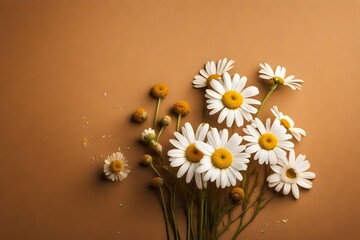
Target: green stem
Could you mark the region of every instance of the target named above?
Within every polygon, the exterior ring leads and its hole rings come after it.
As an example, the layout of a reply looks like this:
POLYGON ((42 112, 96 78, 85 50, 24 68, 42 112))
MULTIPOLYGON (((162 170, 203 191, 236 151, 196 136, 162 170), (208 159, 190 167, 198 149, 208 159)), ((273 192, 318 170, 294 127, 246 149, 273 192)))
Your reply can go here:
POLYGON ((160 192, 162 204, 165 218, 166 224, 165 223, 166 227, 166 231, 167 237, 168 240, 170 239, 169 232, 169 222, 166 206, 164 198, 164 196, 163 192, 162 187, 158 188, 160 189, 160 192))
POLYGON ((163 125, 162 125, 160 130, 157 136, 156 141, 157 142, 158 142, 161 134, 162 134, 164 127, 163 125))
POLYGON ((278 83, 274 83, 273 85, 267 94, 264 98, 260 106, 256 115, 257 118, 258 116, 261 111, 267 100, 270 96, 275 90, 279 85, 278 83))
POLYGON ((181 116, 183 115, 179 114, 178 114, 177 118, 176 131, 179 132, 180 128, 181 116))
POLYGON ((163 177, 161 175, 154 166, 155 165, 151 164, 149 165, 154 172, 160 177, 163 177))
POLYGON ((158 115, 160 107, 161 100, 160 96, 157 101, 156 111, 155 113, 153 125, 153 129, 155 130, 157 122, 158 115))
POLYGON ((199 240, 204 239, 203 236, 204 217, 204 207, 205 193, 206 192, 202 191, 200 193, 200 217, 199 234, 199 240))
POLYGON ((170 204, 172 218, 173 222, 173 229, 175 240, 179 240, 180 238, 178 229, 176 220, 175 207, 175 201, 176 185, 175 183, 174 188, 171 192, 170 190, 171 203, 170 204))

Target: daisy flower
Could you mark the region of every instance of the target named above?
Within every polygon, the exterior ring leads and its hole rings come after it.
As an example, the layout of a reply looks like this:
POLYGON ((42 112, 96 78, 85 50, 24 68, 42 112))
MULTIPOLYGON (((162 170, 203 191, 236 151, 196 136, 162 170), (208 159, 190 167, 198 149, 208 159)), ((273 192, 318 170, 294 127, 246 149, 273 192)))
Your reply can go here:
POLYGON ((298 141, 302 140, 301 139, 301 135, 306 136, 306 132, 303 129, 294 127, 294 122, 289 116, 285 115, 281 112, 278 110, 277 106, 273 106, 273 107, 271 110, 275 117, 280 120, 280 124, 286 128, 296 139, 298 141))
POLYGON ((243 178, 239 171, 245 171, 247 168, 247 164, 249 161, 250 154, 243 152, 247 148, 243 145, 240 145, 243 138, 236 133, 231 136, 229 140, 228 135, 228 131, 226 128, 219 133, 216 128, 212 128, 207 134, 208 144, 200 141, 196 141, 195 146, 204 153, 204 157, 200 162, 201 166, 196 169, 196 172, 205 174, 202 179, 206 182, 210 180, 212 182, 216 181, 216 187, 224 188, 231 185, 235 187, 237 178, 240 182, 243 178))
POLYGON ((297 199, 299 199, 299 190, 298 185, 309 190, 312 186, 312 182, 308 179, 314 179, 316 175, 312 172, 307 171, 310 167, 309 161, 305 160, 306 156, 299 154, 295 160, 295 153, 293 149, 289 155, 289 159, 285 159, 279 160, 278 164, 270 166, 274 173, 267 178, 269 188, 275 187, 275 189, 278 193, 283 187, 283 194, 287 195, 291 189, 293 196, 297 199))
POLYGON ((297 79, 296 80, 294 75, 291 75, 287 77, 285 77, 286 71, 285 67, 277 66, 275 70, 275 74, 269 64, 265 63, 261 63, 260 66, 261 70, 258 72, 262 75, 258 76, 263 79, 274 81, 276 83, 280 85, 286 85, 290 87, 291 89, 296 90, 300 90, 301 88, 301 83, 303 83, 303 80, 297 79))
POLYGON ((248 121, 252 120, 252 114, 257 113, 257 108, 250 105, 253 104, 260 105, 260 101, 249 98, 259 94, 259 89, 253 86, 243 89, 247 81, 247 77, 242 77, 238 74, 234 74, 232 80, 229 74, 225 72, 223 75, 224 81, 225 82, 213 81, 210 83, 213 89, 207 89, 205 95, 208 99, 206 102, 208 103, 207 108, 211 110, 209 114, 213 115, 218 112, 221 111, 221 112, 218 118, 218 123, 222 123, 226 119, 226 123, 227 127, 231 127, 235 121, 238 127, 242 126, 244 123, 243 117, 248 121))
POLYGON ((228 61, 227 58, 223 58, 225 59, 220 59, 217 64, 213 61, 208 61, 205 66, 205 69, 201 69, 200 71, 200 75, 196 75, 194 78, 193 83, 195 88, 199 88, 210 87, 210 82, 213 80, 220 80, 222 76, 223 73, 228 71, 233 68, 233 65, 234 61, 232 60, 228 61))
POLYGON ((291 139, 293 137, 289 134, 286 134, 286 129, 281 125, 279 120, 275 119, 272 125, 269 117, 266 121, 266 128, 263 124, 257 117, 252 124, 247 126, 244 130, 245 133, 249 134, 248 136, 244 136, 244 140, 248 141, 246 152, 251 154, 256 152, 253 160, 259 160, 259 164, 276 164, 279 158, 281 159, 286 157, 286 151, 284 150, 290 151, 295 145, 290 141, 286 141, 291 139))
POLYGON ((120 152, 116 152, 106 158, 105 160, 104 167, 103 165, 104 172, 107 178, 113 181, 121 181, 125 179, 130 172, 128 168, 129 165, 126 163, 128 162, 125 158, 123 154, 120 152))
POLYGON ((178 132, 174 132, 176 139, 170 139, 170 143, 177 149, 168 150, 168 154, 171 167, 180 167, 177 173, 177 177, 180 178, 187 172, 186 178, 186 182, 189 183, 195 175, 195 181, 198 188, 201 189, 203 188, 203 184, 202 177, 200 173, 195 172, 195 169, 200 166, 200 162, 204 155, 195 145, 195 141, 204 141, 209 128, 209 124, 200 124, 197 129, 196 134, 194 131, 190 123, 186 122, 184 127, 182 127, 182 135, 178 132))

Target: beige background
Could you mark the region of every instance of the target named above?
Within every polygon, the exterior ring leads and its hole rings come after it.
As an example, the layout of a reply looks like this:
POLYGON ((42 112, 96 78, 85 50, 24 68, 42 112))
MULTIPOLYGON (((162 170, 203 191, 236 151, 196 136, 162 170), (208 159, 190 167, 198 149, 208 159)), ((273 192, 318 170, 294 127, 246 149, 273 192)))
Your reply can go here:
POLYGON ((199 91, 192 89, 191 80, 207 60, 227 57, 236 60, 234 71, 247 76, 250 84, 258 86, 261 92, 260 99, 269 87, 257 78, 258 64, 265 61, 273 65, 285 65, 289 72, 306 81, 302 91, 295 92, 287 88, 280 89, 269 101, 263 116, 269 115, 268 108, 274 103, 295 119, 297 125, 307 130, 308 135, 296 148, 298 153, 306 154, 318 176, 311 191, 301 191, 300 201, 288 197, 277 199, 259 215, 255 222, 244 232, 243 239, 359 239, 359 164, 359 102, 360 12, 360 2, 356 0, 331 1, 327 0, 295 1, 290 0, 156 1, 18 1, 0 2, 0 148, 0 239, 75 239, 164 239, 165 235, 160 207, 154 193, 146 187, 152 176, 150 172, 138 166, 144 150, 137 142, 138 135, 151 121, 142 126, 129 123, 129 116, 137 107, 144 106, 152 113, 156 102, 148 96, 149 88, 159 82, 166 82, 171 88, 171 95, 165 99, 161 114, 165 114, 174 101, 181 99, 191 102, 193 111, 186 119, 196 124, 200 121, 201 107, 199 91), (93 156, 110 154, 122 147, 132 167, 132 172, 126 181, 114 184, 101 181, 102 157, 92 160, 93 156), (89 139, 88 149, 82 146, 83 136, 89 139), (275 224, 283 219, 289 219, 288 223, 275 224))

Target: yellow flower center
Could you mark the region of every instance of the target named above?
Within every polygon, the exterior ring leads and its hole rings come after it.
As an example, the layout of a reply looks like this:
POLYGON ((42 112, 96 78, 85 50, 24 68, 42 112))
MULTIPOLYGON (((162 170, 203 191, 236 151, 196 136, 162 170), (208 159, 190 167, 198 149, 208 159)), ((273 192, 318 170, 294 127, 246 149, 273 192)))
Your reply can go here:
POLYGON ((241 94, 238 92, 231 90, 232 91, 227 91, 222 97, 222 101, 225 106, 229 109, 236 109, 240 107, 243 102, 243 98, 241 94))
POLYGON ((289 129, 291 126, 289 122, 288 120, 287 122, 287 120, 283 118, 283 119, 280 120, 281 125, 282 125, 287 129, 289 129))
POLYGON ((272 80, 276 83, 282 85, 284 84, 284 79, 276 76, 272 77, 272 80))
POLYGON ((291 179, 297 178, 296 177, 297 175, 294 169, 293 168, 289 168, 286 172, 286 176, 291 179))
POLYGON ((227 149, 223 148, 219 148, 214 151, 211 157, 212 164, 216 167, 220 169, 224 169, 231 165, 232 163, 232 159, 233 159, 232 155, 227 149))
POLYGON ((222 77, 218 74, 214 74, 210 75, 207 79, 207 87, 210 88, 211 86, 210 87, 210 82, 213 80, 218 80, 222 77))
POLYGON ((204 154, 196 148, 195 144, 190 144, 186 149, 185 151, 185 155, 188 161, 195 163, 197 163, 203 158, 204 154))
POLYGON ((118 173, 122 171, 123 169, 123 164, 122 162, 118 160, 114 160, 111 164, 111 170, 116 173, 118 173))
POLYGON ((276 136, 270 133, 264 133, 266 134, 262 134, 258 142, 261 147, 262 148, 268 150, 272 150, 277 146, 278 142, 276 136))

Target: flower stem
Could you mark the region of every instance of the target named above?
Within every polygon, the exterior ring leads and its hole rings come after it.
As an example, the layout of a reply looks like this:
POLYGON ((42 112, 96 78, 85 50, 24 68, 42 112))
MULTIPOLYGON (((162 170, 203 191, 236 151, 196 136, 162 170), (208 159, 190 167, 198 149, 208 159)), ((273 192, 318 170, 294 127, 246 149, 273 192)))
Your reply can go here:
POLYGON ((181 116, 183 115, 179 114, 178 114, 177 118, 176 131, 179 132, 180 128, 181 116))
POLYGON ((159 111, 160 107, 161 99, 160 96, 157 101, 156 111, 155 113, 153 125, 153 129, 155 130, 156 125, 159 111))
POLYGON ((162 134, 164 127, 163 125, 162 125, 160 130, 157 136, 156 141, 157 142, 158 142, 161 134, 162 134))
POLYGON ((203 236, 204 220, 204 209, 205 191, 201 191, 200 194, 200 222, 199 229, 200 227, 199 232, 199 240, 204 239, 203 236))
POLYGON ((158 188, 160 189, 160 192, 162 204, 165 218, 166 222, 166 230, 167 238, 168 240, 170 239, 169 232, 169 222, 166 206, 164 198, 164 196, 163 192, 162 187, 158 188))
POLYGON ((269 91, 264 98, 260 106, 256 115, 257 118, 258 116, 261 111, 267 100, 270 96, 275 90, 279 85, 278 83, 274 83, 270 90, 269 91))
POLYGON ((154 166, 155 165, 151 164, 149 165, 156 174, 160 177, 163 177, 161 175, 154 166))

